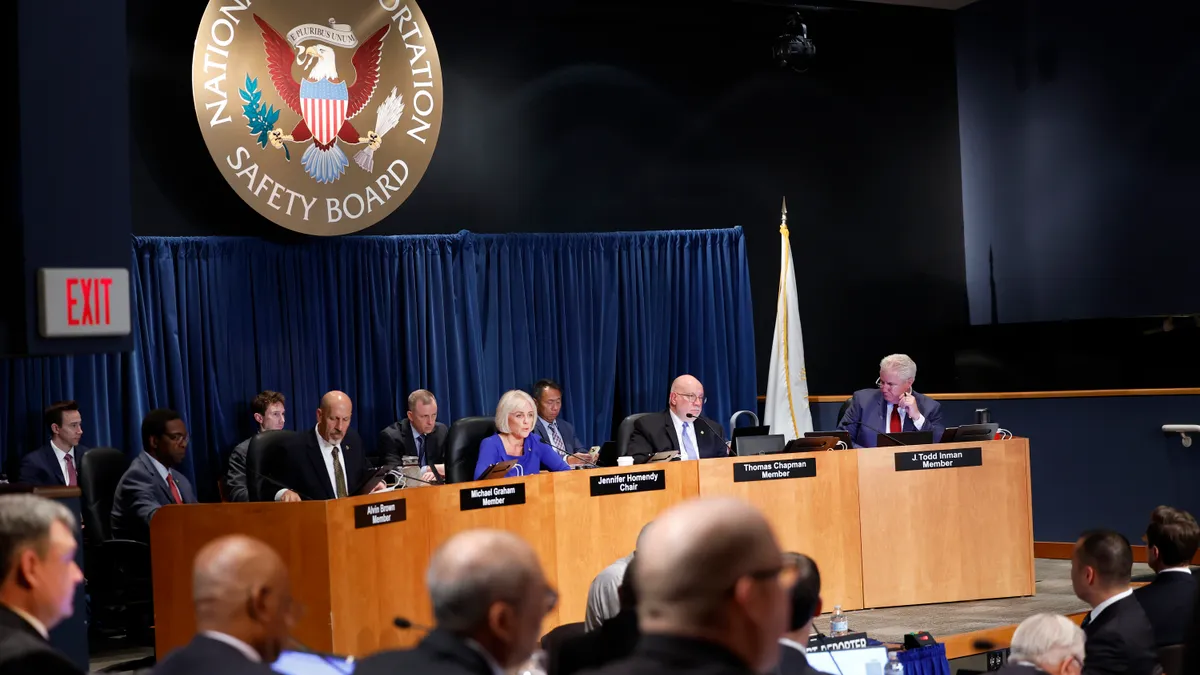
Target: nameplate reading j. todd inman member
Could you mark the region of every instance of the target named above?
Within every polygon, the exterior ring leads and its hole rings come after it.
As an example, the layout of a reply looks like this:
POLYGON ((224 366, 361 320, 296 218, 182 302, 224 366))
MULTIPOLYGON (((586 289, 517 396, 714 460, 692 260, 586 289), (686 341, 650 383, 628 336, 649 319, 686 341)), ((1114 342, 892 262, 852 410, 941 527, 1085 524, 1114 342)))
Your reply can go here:
POLYGON ((982 455, 980 446, 971 448, 959 448, 944 450, 936 450, 925 452, 895 452, 895 471, 904 471, 982 466, 982 455))
POLYGON ((734 482, 745 482, 816 477, 816 465, 815 458, 749 462, 741 462, 733 464, 734 482))
POLYGON ((460 511, 524 504, 526 500, 525 485, 520 483, 501 485, 484 488, 466 488, 460 490, 460 511))
POLYGON ((640 472, 622 473, 590 477, 590 492, 592 497, 617 494, 625 494, 665 489, 665 471, 661 470, 640 472))
POLYGON ((406 521, 406 505, 405 498, 387 501, 354 506, 355 528, 357 529, 406 521))

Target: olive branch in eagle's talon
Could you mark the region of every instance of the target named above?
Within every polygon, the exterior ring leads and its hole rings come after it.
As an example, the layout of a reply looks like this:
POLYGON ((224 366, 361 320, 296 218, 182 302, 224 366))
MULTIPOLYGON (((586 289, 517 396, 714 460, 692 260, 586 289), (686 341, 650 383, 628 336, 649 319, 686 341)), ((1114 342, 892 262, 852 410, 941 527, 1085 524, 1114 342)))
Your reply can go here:
POLYGON ((248 125, 251 135, 255 135, 260 147, 265 148, 269 142, 275 148, 282 148, 285 153, 285 159, 290 162, 290 153, 284 143, 293 139, 274 127, 280 115, 280 110, 262 103, 261 98, 262 93, 258 88, 258 78, 253 79, 247 74, 244 89, 239 89, 239 93, 243 101, 243 114, 248 121, 248 125))

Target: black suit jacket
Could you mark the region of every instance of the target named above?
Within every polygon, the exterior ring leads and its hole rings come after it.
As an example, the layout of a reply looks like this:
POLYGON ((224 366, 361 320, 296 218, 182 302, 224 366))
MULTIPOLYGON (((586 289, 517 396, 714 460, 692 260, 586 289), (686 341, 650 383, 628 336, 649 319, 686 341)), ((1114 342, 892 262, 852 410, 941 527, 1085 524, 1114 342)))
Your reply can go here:
MULTIPOLYGON (((22 458, 19 470, 19 482, 39 486, 65 486, 66 482, 56 454, 52 447, 47 443, 22 458)), ((74 463, 78 474, 82 458, 89 448, 79 445, 74 448, 74 463)))
POLYGON ((806 656, 804 652, 789 645, 781 645, 780 661, 777 667, 776 672, 780 675, 820 675, 821 671, 818 671, 808 664, 806 656))
MULTIPOLYGON (((379 434, 377 452, 382 461, 399 463, 403 456, 417 457, 418 455, 410 421, 405 418, 381 430, 379 434)), ((449 429, 445 424, 437 422, 432 433, 426 435, 425 448, 427 465, 444 464, 444 453, 449 429)))
POLYGON ((997 671, 995 675, 1044 675, 1046 674, 1035 666, 1028 665, 1021 663, 1008 663, 997 671))
POLYGON ((434 629, 413 649, 378 652, 359 662, 355 669, 355 675, 394 675, 400 673, 408 673, 424 675, 493 675, 489 665, 482 655, 457 636, 442 630, 434 629))
POLYGON ((1107 607, 1094 621, 1090 622, 1084 630, 1086 636, 1085 651, 1084 675, 1153 675, 1158 663, 1153 629, 1137 598, 1129 596, 1107 607))
POLYGON ((635 651, 628 657, 608 664, 598 669, 582 671, 594 675, 661 675, 665 673, 701 675, 754 675, 754 671, 734 654, 723 646, 700 639, 654 634, 642 634, 635 651))
POLYGON ((640 635, 636 610, 626 609, 602 623, 598 629, 563 641, 554 651, 549 675, 569 675, 592 668, 598 668, 610 662, 625 658, 632 654, 638 642, 640 635))
POLYGON ((220 641, 201 635, 196 635, 188 644, 173 651, 153 669, 154 675, 262 675, 275 674, 269 666, 249 660, 244 654, 232 646, 220 641))
POLYGON ((251 436, 235 446, 229 457, 225 483, 229 501, 234 502, 249 502, 246 472, 248 447, 255 436, 251 436))
MULTIPOLYGON (((336 494, 319 445, 315 428, 296 434, 287 446, 287 458, 286 479, 281 481, 298 494, 304 500, 315 500, 334 499, 336 494)), ((344 472, 348 496, 354 496, 374 471, 367 463, 361 438, 354 429, 349 429, 340 443, 340 455, 344 472)))
MULTIPOLYGON (((683 449, 682 442, 678 437, 669 410, 645 415, 636 421, 627 449, 627 455, 635 457, 635 463, 645 463, 651 455, 657 452, 676 450, 682 453, 683 449)), ((694 423, 699 458, 728 457, 728 449, 725 443, 723 428, 711 419, 702 416, 695 420, 686 420, 694 423)))
MULTIPOLYGON (((146 452, 142 452, 132 462, 119 481, 115 492, 111 517, 112 538, 149 542, 150 537, 149 524, 152 517, 160 507, 176 503, 167 484, 146 452)), ((189 481, 175 468, 168 469, 185 504, 197 504, 197 497, 189 481)))
POLYGON ((1157 574, 1151 583, 1135 590, 1134 594, 1153 627, 1158 647, 1185 643, 1186 634, 1192 623, 1194 600, 1197 590, 1197 581, 1192 574, 1181 572, 1165 572, 1157 574))
POLYGON ((32 625, 3 605, 0 605, 0 673, 44 675, 81 675, 82 671, 63 655, 52 647, 32 625))

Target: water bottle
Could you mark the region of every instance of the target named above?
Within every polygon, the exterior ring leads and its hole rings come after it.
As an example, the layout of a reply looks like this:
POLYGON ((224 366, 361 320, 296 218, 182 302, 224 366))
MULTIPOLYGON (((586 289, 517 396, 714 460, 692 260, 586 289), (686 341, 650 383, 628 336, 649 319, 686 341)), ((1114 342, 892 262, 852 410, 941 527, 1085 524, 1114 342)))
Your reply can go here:
POLYGON ((898 660, 898 653, 894 651, 888 652, 888 661, 883 670, 883 675, 903 675, 904 671, 904 667, 898 660))
POLYGON ((845 614, 843 613, 840 605, 836 605, 833 614, 831 618, 830 637, 838 637, 849 633, 848 620, 845 614))

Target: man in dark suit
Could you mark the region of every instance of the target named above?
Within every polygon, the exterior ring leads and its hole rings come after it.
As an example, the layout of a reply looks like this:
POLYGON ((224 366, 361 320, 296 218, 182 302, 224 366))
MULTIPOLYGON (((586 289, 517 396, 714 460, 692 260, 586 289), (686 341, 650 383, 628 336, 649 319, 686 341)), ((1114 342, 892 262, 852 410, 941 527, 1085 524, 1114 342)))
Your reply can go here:
POLYGON ((1134 596, 1142 607, 1154 629, 1157 647, 1183 644, 1192 620, 1193 600, 1197 591, 1197 583, 1189 567, 1200 543, 1200 527, 1190 513, 1167 506, 1159 506, 1152 513, 1145 535, 1148 553, 1148 564, 1157 574, 1151 583, 1134 591, 1134 596))
POLYGON ((404 456, 415 457, 421 470, 421 479, 428 482, 435 482, 445 475, 444 454, 448 430, 446 425, 437 421, 438 408, 436 399, 432 393, 420 388, 408 396, 406 418, 385 428, 379 433, 377 453, 385 463, 401 463, 404 456))
POLYGON ((156 409, 147 414, 142 423, 143 452, 134 459, 118 483, 114 497, 111 519, 113 538, 149 542, 150 538, 149 522, 160 507, 171 504, 195 504, 198 500, 189 480, 178 470, 186 456, 189 438, 185 423, 177 412, 167 409, 156 409))
POLYGON ((1080 675, 1086 658, 1084 632, 1070 620, 1062 615, 1043 613, 1034 615, 1022 621, 1013 634, 1008 662, 998 671, 998 675, 1080 675))
POLYGON ((818 671, 808 664, 806 653, 809 637, 812 633, 814 619, 822 613, 822 601, 820 595, 820 573, 815 561, 801 553, 788 553, 784 555, 789 565, 795 568, 795 580, 792 584, 791 593, 791 630, 780 639, 781 649, 780 660, 777 671, 778 675, 817 675, 818 671))
POLYGON ((76 486, 78 470, 81 458, 88 448, 79 444, 82 436, 81 414, 77 403, 73 400, 54 403, 44 411, 44 423, 50 434, 50 442, 23 457, 19 471, 19 482, 39 486, 76 486))
POLYGON ((607 619, 596 629, 563 641, 550 655, 550 667, 547 675, 570 675, 587 669, 600 667, 610 662, 625 658, 632 653, 640 637, 637 613, 637 594, 633 579, 636 568, 636 558, 627 564, 618 592, 620 600, 620 611, 614 616, 607 619))
POLYGON ((653 453, 666 451, 679 451, 682 460, 729 456, 721 426, 711 419, 701 417, 701 409, 706 400, 702 384, 692 375, 681 375, 672 384, 669 396, 669 408, 663 412, 644 415, 635 422, 626 453, 635 458, 635 463, 645 463, 653 453))
MULTIPOLYGON (((352 402, 344 392, 332 391, 323 396, 316 414, 317 422, 314 430, 297 434, 287 447, 287 464, 283 483, 291 489, 280 489, 274 498, 278 501, 322 500, 352 496, 358 493, 374 472, 367 462, 361 438, 349 425, 352 417, 352 402)), ((381 482, 371 490, 378 491, 387 487, 381 482)))
POLYGON ((1084 533, 1077 542, 1073 553, 1071 574, 1074 593, 1093 608, 1084 620, 1082 626, 1086 635, 1086 655, 1083 671, 1084 675, 1154 675, 1158 665, 1153 628, 1130 586, 1132 563, 1132 550, 1125 537, 1114 531, 1096 530, 1084 533))
POLYGON ((916 363, 905 354, 892 354, 881 360, 878 388, 855 391, 848 408, 837 427, 850 433, 854 447, 876 447, 878 435, 906 432, 931 431, 935 443, 939 441, 945 429, 942 419, 940 403, 911 389, 916 375, 916 363))
POLYGON ((637 590, 640 639, 632 655, 590 672, 596 675, 649 675, 700 673, 707 675, 747 675, 771 671, 780 660, 780 639, 788 628, 789 602, 786 586, 791 575, 770 525, 760 512, 743 500, 702 498, 680 503, 658 516, 636 554, 635 585, 637 590))
POLYGON ((534 430, 544 442, 563 455, 589 452, 576 435, 573 425, 559 418, 563 400, 562 386, 550 379, 541 379, 534 385, 532 394, 536 405, 538 418, 534 430))
MULTIPOLYGON (((251 410, 257 427, 256 434, 271 430, 280 430, 284 428, 286 413, 286 400, 282 393, 266 390, 257 395, 251 403, 251 410)), ((230 454, 225 483, 229 502, 249 502, 246 478, 246 470, 248 447, 255 436, 251 436, 237 445, 230 454)))
POLYGON ((270 547, 256 539, 241 535, 227 535, 206 544, 197 554, 193 569, 193 600, 197 633, 187 645, 171 652, 154 670, 155 675, 266 675, 273 672, 268 665, 276 660, 286 644, 293 619, 293 601, 286 567, 278 554, 270 547))
POLYGON ((544 617, 553 609, 557 596, 547 583, 535 553, 527 543, 508 532, 489 530, 469 530, 452 537, 435 552, 430 561, 426 576, 436 626, 414 649, 379 652, 359 662, 354 675, 391 675, 395 673, 419 673, 423 675, 497 675, 525 663, 535 649, 544 617))
POLYGON ((0 496, 0 673, 30 673, 38 675, 77 675, 82 671, 50 645, 48 635, 51 629, 73 613, 76 585, 84 579, 76 561, 75 517, 66 507, 54 501, 28 494, 0 496))

